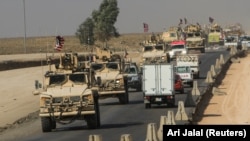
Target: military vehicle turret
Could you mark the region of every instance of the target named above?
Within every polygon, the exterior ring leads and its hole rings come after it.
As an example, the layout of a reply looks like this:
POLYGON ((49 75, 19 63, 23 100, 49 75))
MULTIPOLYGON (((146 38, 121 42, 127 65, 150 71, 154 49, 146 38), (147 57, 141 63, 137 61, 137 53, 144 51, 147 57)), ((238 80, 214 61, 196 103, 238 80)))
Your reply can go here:
MULTIPOLYGON (((79 62, 77 53, 64 53, 66 54, 61 54, 59 64, 53 64, 51 60, 48 61, 49 69, 45 74, 43 83, 42 90, 36 93, 40 95, 40 109, 39 116, 41 117, 42 129, 43 132, 50 132, 54 129, 56 129, 56 124, 67 124, 71 123, 76 120, 86 120, 88 128, 93 129, 100 127, 100 115, 98 99, 98 90, 93 71, 91 70, 89 62, 83 61, 84 62, 79 62)), ((38 86, 38 85, 39 81, 35 85, 38 86)))

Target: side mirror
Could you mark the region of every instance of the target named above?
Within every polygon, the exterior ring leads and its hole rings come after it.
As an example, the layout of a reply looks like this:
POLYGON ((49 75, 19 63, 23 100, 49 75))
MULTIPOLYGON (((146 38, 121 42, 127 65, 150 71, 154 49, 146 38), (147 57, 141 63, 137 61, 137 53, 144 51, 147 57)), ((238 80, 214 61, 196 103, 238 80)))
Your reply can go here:
POLYGON ((37 80, 35 80, 35 88, 36 90, 40 88, 42 88, 42 84, 37 80))
POLYGON ((99 75, 97 78, 97 85, 100 86, 101 86, 102 82, 101 77, 99 75))

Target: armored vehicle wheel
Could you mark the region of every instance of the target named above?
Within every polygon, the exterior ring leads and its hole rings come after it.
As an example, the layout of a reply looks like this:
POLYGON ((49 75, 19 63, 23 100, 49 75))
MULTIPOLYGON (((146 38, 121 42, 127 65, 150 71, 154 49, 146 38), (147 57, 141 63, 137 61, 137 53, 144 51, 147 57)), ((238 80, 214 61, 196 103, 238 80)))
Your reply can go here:
POLYGON ((122 104, 128 104, 129 102, 129 96, 127 90, 125 93, 119 96, 119 102, 122 104))
POLYGON ((181 92, 179 93, 184 94, 184 88, 179 91, 181 92))
POLYGON ((99 127, 100 127, 100 112, 99 107, 98 98, 95 98, 95 106, 94 104, 95 108, 95 114, 91 115, 86 115, 87 128, 88 127, 90 129, 95 129, 99 127))
POLYGON ((98 126, 98 119, 97 114, 92 114, 94 115, 87 115, 86 117, 87 127, 90 129, 96 129, 98 126))
POLYGON ((190 87, 193 87, 193 82, 191 82, 189 83, 190 87))
POLYGON ((175 105, 175 103, 170 102, 166 104, 168 105, 166 106, 170 107, 174 107, 175 105))
POLYGON ((147 109, 151 108, 151 104, 150 103, 146 103, 145 106, 146 110, 147 109))
POLYGON ((55 127, 52 122, 51 118, 47 117, 41 117, 42 131, 45 132, 51 132, 53 128, 54 127, 55 127))
POLYGON ((140 85, 138 85, 136 89, 136 91, 140 92, 141 90, 142 92, 142 86, 140 85))
POLYGON ((56 129, 56 121, 55 120, 51 120, 52 128, 52 129, 56 129))
POLYGON ((128 85, 127 81, 127 77, 124 77, 124 81, 125 93, 119 96, 118 99, 119 97, 119 102, 122 104, 128 104, 129 103, 129 99, 128 90, 129 89, 127 83, 128 85))
POLYGON ((101 126, 100 115, 99 103, 98 98, 96 98, 94 99, 95 103, 95 109, 97 117, 97 127, 100 127, 101 126))

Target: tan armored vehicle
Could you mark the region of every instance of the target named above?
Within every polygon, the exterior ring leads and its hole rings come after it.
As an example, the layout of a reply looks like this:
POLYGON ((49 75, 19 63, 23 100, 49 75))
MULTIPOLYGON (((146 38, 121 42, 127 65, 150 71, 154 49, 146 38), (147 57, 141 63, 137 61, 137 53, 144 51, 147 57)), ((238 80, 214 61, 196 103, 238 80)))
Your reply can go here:
POLYGON ((203 29, 202 29, 200 25, 188 24, 190 25, 188 25, 184 28, 185 36, 187 47, 188 54, 191 51, 199 51, 199 53, 205 53, 205 50, 207 38, 205 33, 203 29))
POLYGON ((96 57, 97 59, 91 63, 91 67, 95 72, 95 77, 98 82, 99 86, 98 92, 100 100, 101 99, 111 98, 113 97, 118 98, 121 104, 125 104, 129 103, 128 87, 127 82, 128 82, 127 77, 127 73, 125 73, 125 67, 126 63, 121 55, 115 54, 110 55, 110 58, 109 58, 103 57, 105 58, 104 60, 102 56, 103 56, 102 52, 98 51, 98 49, 97 48, 96 57))
POLYGON ((49 132, 56 128, 56 124, 67 124, 71 123, 76 120, 86 120, 88 128, 92 129, 100 127, 100 114, 98 100, 98 88, 95 87, 96 82, 95 80, 93 71, 91 71, 90 66, 88 62, 78 62, 77 54, 71 53, 66 53, 61 55, 59 64, 57 65, 49 63, 49 69, 44 76, 44 82, 42 91, 39 92, 40 98, 40 111, 39 116, 41 117, 42 129, 43 132, 49 132))
POLYGON ((182 38, 182 31, 181 27, 175 26, 170 26, 168 30, 163 32, 162 35, 162 41, 167 44, 170 44, 172 41, 179 40, 182 38))
POLYGON ((155 41, 151 39, 152 40, 146 40, 142 45, 142 56, 140 62, 140 67, 142 67, 144 63, 148 63, 161 62, 169 62, 170 60, 169 55, 167 51, 167 46, 163 42, 155 41))
POLYGON ((224 43, 224 37, 223 30, 221 26, 215 23, 211 25, 208 30, 208 42, 209 46, 214 45, 223 45, 224 43))

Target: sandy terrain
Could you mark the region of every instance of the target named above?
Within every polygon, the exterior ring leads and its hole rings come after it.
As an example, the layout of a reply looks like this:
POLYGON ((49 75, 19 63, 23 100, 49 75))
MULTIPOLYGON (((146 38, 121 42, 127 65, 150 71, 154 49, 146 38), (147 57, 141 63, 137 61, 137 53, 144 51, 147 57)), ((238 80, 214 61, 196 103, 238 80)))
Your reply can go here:
POLYGON ((243 58, 240 59, 240 63, 234 63, 232 64, 227 72, 225 77, 222 82, 220 86, 218 87, 221 92, 225 92, 227 94, 225 95, 214 95, 211 99, 209 103, 209 104, 205 110, 202 120, 197 123, 200 124, 249 124, 250 122, 250 107, 249 103, 250 101, 250 97, 249 93, 250 89, 249 85, 250 81, 250 60, 250 56, 248 55, 247 57, 243 58))

